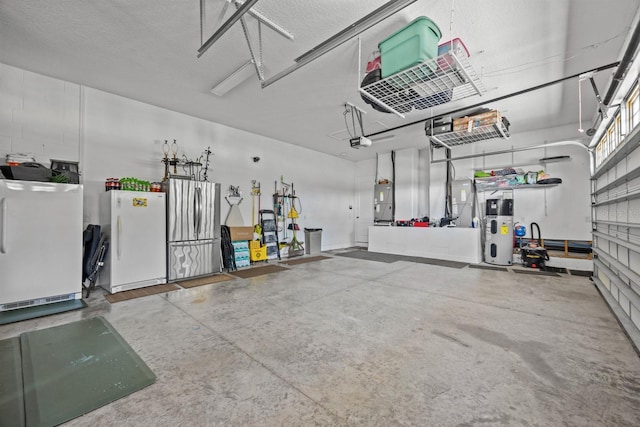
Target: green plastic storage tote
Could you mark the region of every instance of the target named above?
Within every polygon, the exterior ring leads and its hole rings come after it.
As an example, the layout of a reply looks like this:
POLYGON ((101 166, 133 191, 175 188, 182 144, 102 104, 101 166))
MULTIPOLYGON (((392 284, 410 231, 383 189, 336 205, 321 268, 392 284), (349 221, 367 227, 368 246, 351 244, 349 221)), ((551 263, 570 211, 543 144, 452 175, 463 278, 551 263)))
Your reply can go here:
MULTIPOLYGON (((381 53, 382 71, 382 79, 412 67, 437 56, 438 52, 438 44, 441 37, 441 31, 435 23, 425 16, 422 16, 415 19, 405 27, 398 31, 379 43, 379 48, 381 53)), ((438 67, 434 63, 433 72, 438 67)))

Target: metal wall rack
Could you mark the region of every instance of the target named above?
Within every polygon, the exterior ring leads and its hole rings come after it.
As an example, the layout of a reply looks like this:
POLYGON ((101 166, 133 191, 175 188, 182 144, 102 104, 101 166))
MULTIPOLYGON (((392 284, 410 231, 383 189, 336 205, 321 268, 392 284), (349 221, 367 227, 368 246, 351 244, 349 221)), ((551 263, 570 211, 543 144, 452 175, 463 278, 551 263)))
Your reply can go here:
POLYGON ((495 138, 509 138, 510 135, 508 130, 502 121, 499 123, 477 127, 470 131, 464 130, 460 131, 456 131, 430 136, 431 141, 433 146, 449 148, 453 147, 495 138))
POLYGON ((417 65, 358 89, 362 95, 392 113, 404 118, 404 114, 415 110, 421 110, 476 95, 480 95, 486 91, 481 81, 469 63, 466 55, 458 50, 458 55, 453 49, 439 56, 425 61, 417 65))
MULTIPOLYGON (((484 185, 477 186, 477 192, 484 192, 502 190, 522 189, 545 188, 554 187, 560 184, 518 184, 516 185, 484 185)), ((481 179, 475 177, 476 186, 480 180, 481 183, 481 179)))

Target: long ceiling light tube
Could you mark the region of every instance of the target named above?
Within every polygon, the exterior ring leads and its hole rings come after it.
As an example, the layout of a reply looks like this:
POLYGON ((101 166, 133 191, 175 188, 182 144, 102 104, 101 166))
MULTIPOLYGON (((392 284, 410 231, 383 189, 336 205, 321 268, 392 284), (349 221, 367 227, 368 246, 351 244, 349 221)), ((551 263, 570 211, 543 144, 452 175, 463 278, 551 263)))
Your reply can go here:
POLYGON ((232 89, 248 79, 254 74, 253 68, 254 68, 254 60, 249 60, 239 68, 230 75, 220 82, 209 91, 218 96, 223 96, 232 89))
POLYGON ((298 69, 325 54, 378 23, 408 6, 418 0, 392 0, 364 17, 297 58, 295 60, 295 64, 270 78, 263 81, 261 85, 264 88, 288 75, 298 69))
POLYGON ((230 18, 222 24, 214 34, 198 49, 198 53, 197 57, 199 58, 225 33, 230 29, 232 25, 238 21, 249 10, 259 0, 248 0, 238 8, 230 18))

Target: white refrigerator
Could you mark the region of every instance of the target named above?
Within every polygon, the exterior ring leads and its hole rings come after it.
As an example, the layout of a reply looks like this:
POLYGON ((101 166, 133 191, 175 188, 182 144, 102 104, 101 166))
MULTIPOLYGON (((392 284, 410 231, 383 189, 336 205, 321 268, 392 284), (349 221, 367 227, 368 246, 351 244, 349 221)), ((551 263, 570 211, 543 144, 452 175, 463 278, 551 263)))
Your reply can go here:
POLYGON ((104 267, 99 276, 99 284, 108 292, 113 293, 166 283, 166 215, 165 194, 157 192, 144 192, 117 190, 112 190, 102 194, 100 202, 100 224, 110 243, 104 267))
POLYGON ((0 311, 4 311, 26 307, 82 298, 82 256, 83 226, 82 185, 0 179, 0 311))

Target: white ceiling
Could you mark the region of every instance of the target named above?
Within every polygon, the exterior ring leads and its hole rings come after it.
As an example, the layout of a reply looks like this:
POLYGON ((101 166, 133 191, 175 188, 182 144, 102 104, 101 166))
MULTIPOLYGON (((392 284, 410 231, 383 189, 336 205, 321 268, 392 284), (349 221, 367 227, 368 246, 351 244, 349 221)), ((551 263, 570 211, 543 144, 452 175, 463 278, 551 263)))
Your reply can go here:
MULTIPOLYGON (((395 138, 375 143, 372 148, 355 150, 339 137, 347 137, 343 114, 345 101, 365 109, 364 128, 366 134, 406 124, 593 69, 619 60, 639 6, 638 0, 461 0, 453 1, 421 0, 361 34, 361 57, 357 37, 263 90, 256 75, 220 98, 210 93, 210 88, 251 58, 239 21, 199 59, 196 54, 201 44, 199 2, 194 0, 112 0, 102 1, 68 0, 62 1, 0 0, 0 62, 98 89, 333 155, 358 160, 394 149, 428 146, 422 123, 391 131, 395 138), (471 52, 469 60, 487 90, 485 94, 399 117, 375 111, 361 100, 356 85, 363 74, 357 69, 361 59, 364 63, 379 42, 418 16, 427 16, 438 24, 443 34, 441 42, 459 36, 471 52)), ((259 0, 253 8, 295 35, 291 41, 262 26, 263 59, 266 79, 294 64, 294 59, 380 6, 386 0, 259 0)), ((486 106, 501 110, 510 119, 512 134, 575 123, 575 139, 585 135, 578 133, 578 78, 486 106)), ((598 105, 587 81, 583 85, 583 128, 588 129, 598 105)), ((206 0, 205 40, 213 33, 224 0, 206 0)), ((602 96, 615 68, 597 74, 595 78, 602 96)), ((257 42, 257 20, 248 16, 250 35, 257 42)), ((164 135, 149 135, 151 139, 168 138, 164 135)), ((224 18, 231 16, 231 7, 224 18)))

